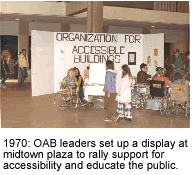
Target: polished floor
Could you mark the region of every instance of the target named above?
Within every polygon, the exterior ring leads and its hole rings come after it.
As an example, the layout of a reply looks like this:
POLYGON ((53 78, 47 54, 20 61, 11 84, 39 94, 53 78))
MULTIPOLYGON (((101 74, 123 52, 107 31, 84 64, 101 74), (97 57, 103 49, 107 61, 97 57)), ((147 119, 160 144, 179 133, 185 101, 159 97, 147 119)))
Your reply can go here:
POLYGON ((54 106, 53 101, 54 94, 45 95, 34 97, 31 96, 31 84, 26 82, 24 87, 18 87, 17 84, 18 83, 10 82, 6 84, 7 89, 1 89, 1 127, 4 128, 190 128, 190 118, 185 118, 183 114, 168 116, 162 116, 159 111, 145 110, 132 108, 133 121, 129 123, 127 122, 105 122, 103 117, 106 117, 106 112, 102 109, 96 109, 91 107, 87 107, 76 109, 69 109, 65 111, 60 111, 54 106))

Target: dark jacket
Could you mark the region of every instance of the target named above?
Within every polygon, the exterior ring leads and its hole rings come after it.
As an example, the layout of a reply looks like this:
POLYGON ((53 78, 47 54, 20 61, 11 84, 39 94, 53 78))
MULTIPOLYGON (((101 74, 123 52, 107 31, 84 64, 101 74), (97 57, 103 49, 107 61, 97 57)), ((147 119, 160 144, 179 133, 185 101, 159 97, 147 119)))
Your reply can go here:
POLYGON ((152 77, 151 76, 145 72, 141 70, 141 71, 138 72, 137 77, 137 82, 138 84, 141 83, 149 84, 148 78, 152 77))
POLYGON ((1 74, 3 75, 9 73, 10 71, 6 60, 2 59, 1 60, 1 74))

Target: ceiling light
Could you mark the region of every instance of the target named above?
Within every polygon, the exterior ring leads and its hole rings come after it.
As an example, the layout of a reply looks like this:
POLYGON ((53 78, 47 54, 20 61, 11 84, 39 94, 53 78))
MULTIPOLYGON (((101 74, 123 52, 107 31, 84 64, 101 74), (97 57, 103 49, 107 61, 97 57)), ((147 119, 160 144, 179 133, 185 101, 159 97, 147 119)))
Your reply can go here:
POLYGON ((18 18, 14 19, 17 21, 20 21, 20 19, 18 18))
POLYGON ((124 19, 122 17, 118 17, 118 19, 121 19, 119 20, 124 19))
POLYGON ((152 25, 154 26, 150 26, 154 28, 156 26, 152 25))

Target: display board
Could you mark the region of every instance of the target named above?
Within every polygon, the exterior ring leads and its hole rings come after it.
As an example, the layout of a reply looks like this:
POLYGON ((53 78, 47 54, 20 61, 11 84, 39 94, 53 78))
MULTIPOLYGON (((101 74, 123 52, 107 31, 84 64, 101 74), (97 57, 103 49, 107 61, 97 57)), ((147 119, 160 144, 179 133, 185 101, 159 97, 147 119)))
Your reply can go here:
POLYGON ((122 75, 121 66, 124 64, 128 64, 131 70, 132 75, 136 75, 139 70, 139 66, 143 61, 143 34, 114 34, 90 33, 58 32, 54 32, 54 48, 55 54, 54 52, 55 57, 54 62, 54 90, 56 93, 59 89, 59 84, 67 73, 68 69, 75 67, 79 68, 82 76, 84 75, 84 69, 91 64, 105 64, 107 60, 112 60, 115 65, 115 69, 117 72, 117 91, 119 91, 121 82, 121 73, 122 75))
MULTIPOLYGON (((94 64, 98 65, 103 63, 104 67, 107 60, 111 60, 114 62, 116 73, 117 71, 116 88, 117 92, 119 92, 121 83, 121 74, 122 76, 121 65, 126 64, 130 67, 132 75, 136 76, 142 63, 148 63, 148 71, 151 75, 155 74, 155 65, 162 67, 164 66, 164 34, 120 34, 94 33, 60 32, 52 32, 34 31, 32 34, 32 95, 42 95, 56 92, 60 90, 60 83, 67 74, 69 68, 78 67, 83 78, 84 76, 84 71, 90 64, 94 64)), ((94 74, 99 74, 102 72, 98 71, 94 74)))
POLYGON ((32 96, 37 96, 46 94, 50 94, 54 92, 54 49, 53 32, 35 31, 34 29, 31 34, 31 40, 32 45, 31 50, 31 72, 32 84, 31 82, 32 90, 32 96))

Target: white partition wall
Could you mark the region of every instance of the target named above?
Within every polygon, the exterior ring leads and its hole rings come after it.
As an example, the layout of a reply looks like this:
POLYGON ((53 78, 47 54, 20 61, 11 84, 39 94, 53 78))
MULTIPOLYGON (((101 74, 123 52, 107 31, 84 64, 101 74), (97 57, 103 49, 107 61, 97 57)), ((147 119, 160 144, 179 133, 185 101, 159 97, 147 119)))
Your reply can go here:
POLYGON ((164 34, 162 33, 160 34, 145 34, 144 37, 144 64, 145 62, 148 66, 148 74, 151 74, 153 76, 156 72, 156 67, 164 67, 164 34))
POLYGON ((31 37, 32 43, 31 58, 32 66, 31 64, 32 73, 31 78, 32 76, 32 96, 44 95, 45 94, 50 94, 54 92, 54 37, 53 32, 33 31, 32 30, 31 37))
POLYGON ((121 66, 124 64, 128 64, 131 58, 132 63, 129 66, 133 75, 136 75, 139 69, 139 65, 143 62, 143 34, 121 34, 93 33, 95 34, 89 33, 63 32, 56 32, 54 42, 54 59, 55 57, 54 64, 54 92, 56 92, 60 89, 59 82, 61 82, 64 76, 66 76, 68 69, 75 67, 79 68, 82 76, 84 75, 84 69, 90 64, 105 64, 107 60, 112 60, 115 65, 115 69, 117 72, 117 91, 119 91, 121 82, 121 74, 122 76, 121 66))

